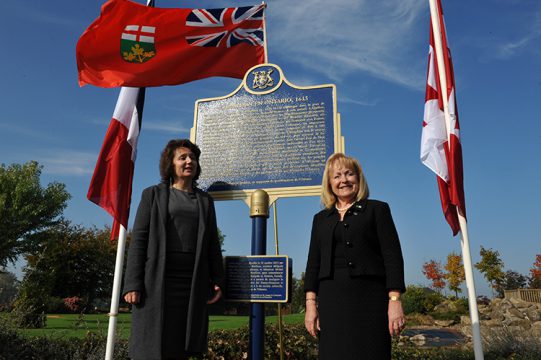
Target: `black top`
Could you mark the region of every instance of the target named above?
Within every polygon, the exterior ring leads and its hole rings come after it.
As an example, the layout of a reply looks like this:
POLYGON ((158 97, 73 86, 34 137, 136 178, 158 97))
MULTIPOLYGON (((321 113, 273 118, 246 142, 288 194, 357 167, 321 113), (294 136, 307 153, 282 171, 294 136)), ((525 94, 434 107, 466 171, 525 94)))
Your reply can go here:
POLYGON ((168 206, 168 214, 169 212, 167 235, 167 252, 182 252, 195 253, 196 248, 199 214, 197 199, 195 193, 171 188, 168 206))
POLYGON ((333 237, 333 269, 340 268, 346 268, 346 256, 344 238, 344 221, 339 221, 335 227, 333 237))

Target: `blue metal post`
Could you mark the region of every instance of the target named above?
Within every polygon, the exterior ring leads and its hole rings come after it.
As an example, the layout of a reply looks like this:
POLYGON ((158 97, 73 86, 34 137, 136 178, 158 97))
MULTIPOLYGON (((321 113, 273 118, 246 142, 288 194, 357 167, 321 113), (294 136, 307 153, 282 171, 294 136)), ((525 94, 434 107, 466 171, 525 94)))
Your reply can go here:
MULTIPOLYGON (((252 234, 251 255, 266 255, 266 239, 267 229, 268 207, 268 194, 262 190, 257 190, 252 196, 251 202, 252 234)), ((250 318, 249 325, 250 331, 249 360, 263 360, 264 356, 264 338, 265 310, 264 303, 252 303, 250 307, 250 318)))

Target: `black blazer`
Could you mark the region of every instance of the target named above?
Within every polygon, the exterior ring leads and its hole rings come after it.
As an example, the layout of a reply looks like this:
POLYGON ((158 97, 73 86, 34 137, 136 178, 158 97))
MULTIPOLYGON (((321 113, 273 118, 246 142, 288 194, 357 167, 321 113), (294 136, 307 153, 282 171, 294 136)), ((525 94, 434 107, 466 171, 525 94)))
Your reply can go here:
POLYGON ((318 292, 319 280, 330 277, 332 269, 332 261, 333 235, 335 226, 345 226, 344 239, 346 261, 350 276, 358 276, 367 275, 384 277, 387 289, 405 292, 403 257, 397 232, 387 203, 375 200, 364 199, 356 203, 346 212, 343 222, 339 222, 340 218, 336 208, 325 209, 314 216, 308 257, 305 275, 304 290, 318 292))

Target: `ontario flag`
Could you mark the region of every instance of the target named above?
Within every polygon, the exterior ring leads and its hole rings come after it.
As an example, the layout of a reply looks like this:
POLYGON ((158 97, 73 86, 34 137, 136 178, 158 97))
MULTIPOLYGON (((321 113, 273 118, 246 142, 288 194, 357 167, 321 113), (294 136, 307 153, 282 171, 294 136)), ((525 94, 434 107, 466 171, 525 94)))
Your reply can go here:
POLYGON ((175 85, 209 77, 217 76, 243 78, 249 68, 265 62, 264 15, 265 4, 233 8, 205 9, 155 8, 125 0, 109 0, 102 7, 100 16, 87 28, 78 41, 76 52, 80 86, 87 84, 103 87, 115 87, 120 86, 139 87, 175 85))
POLYGON ((120 225, 127 229, 132 190, 132 183, 137 145, 141 124, 144 100, 145 89, 123 87, 120 92, 119 97, 100 152, 89 188, 87 198, 107 211, 114 219, 113 228, 111 234, 111 240, 118 237, 120 225))
POLYGON ((447 41, 442 9, 440 0, 436 0, 438 15, 437 19, 431 18, 429 55, 428 60, 428 69, 420 156, 422 163, 436 173, 442 206, 445 218, 451 227, 454 236, 460 231, 457 209, 466 218, 463 181, 462 149, 460 139, 460 129, 456 102, 455 83, 451 55, 447 41), (444 71, 448 101, 448 108, 450 123, 447 130, 444 108, 442 82, 439 76, 437 53, 435 49, 435 36, 439 36, 442 43, 444 71), (435 33, 434 28, 439 28, 442 34, 435 33), (439 26, 434 27, 436 21, 439 26))

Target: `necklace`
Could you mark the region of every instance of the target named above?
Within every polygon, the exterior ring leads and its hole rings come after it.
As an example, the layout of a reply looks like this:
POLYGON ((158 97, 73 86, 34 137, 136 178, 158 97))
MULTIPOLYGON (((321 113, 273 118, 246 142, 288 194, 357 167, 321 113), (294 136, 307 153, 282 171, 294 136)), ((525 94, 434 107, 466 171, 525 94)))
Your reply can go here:
POLYGON ((335 208, 340 212, 342 212, 347 210, 356 202, 352 202, 352 203, 347 204, 343 207, 338 207, 336 203, 335 204, 335 208))

